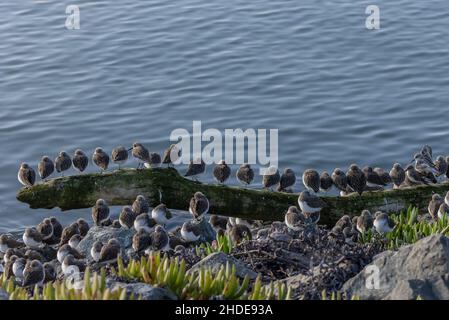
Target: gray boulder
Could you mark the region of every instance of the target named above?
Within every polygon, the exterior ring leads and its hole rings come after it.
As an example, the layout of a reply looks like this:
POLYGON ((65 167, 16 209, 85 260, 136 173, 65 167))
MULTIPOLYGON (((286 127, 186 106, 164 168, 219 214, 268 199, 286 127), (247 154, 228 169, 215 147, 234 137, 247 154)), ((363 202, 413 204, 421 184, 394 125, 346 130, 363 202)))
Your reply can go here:
POLYGON ((191 267, 187 272, 190 273, 197 271, 202 267, 211 268, 213 273, 218 273, 221 267, 222 266, 226 266, 226 263, 229 263, 231 267, 235 265, 236 274, 239 278, 243 278, 248 274, 249 279, 253 280, 257 278, 257 273, 250 269, 246 267, 246 265, 241 262, 233 257, 229 256, 222 252, 218 252, 210 255, 200 261, 191 267))
POLYGON ((439 299, 449 299, 449 238, 440 234, 436 234, 423 239, 412 245, 402 247, 397 251, 387 251, 375 257, 372 263, 364 268, 359 274, 345 283, 342 290, 363 299, 411 300, 419 297, 426 300, 439 299))
POLYGON ((5 300, 9 300, 9 295, 4 289, 0 288, 0 301, 5 300))
POLYGON ((140 297, 140 299, 145 300, 177 300, 176 295, 170 291, 166 289, 152 286, 148 284, 142 283, 128 283, 116 282, 111 286, 113 290, 119 288, 125 288, 129 296, 133 293, 136 299, 140 297))
POLYGON ((78 245, 77 249, 89 259, 91 259, 90 254, 90 250, 92 246, 95 241, 100 241, 103 243, 107 243, 110 239, 115 238, 120 242, 123 253, 132 246, 132 239, 135 231, 130 229, 107 227, 101 227, 95 226, 90 228, 87 234, 81 241, 78 245))

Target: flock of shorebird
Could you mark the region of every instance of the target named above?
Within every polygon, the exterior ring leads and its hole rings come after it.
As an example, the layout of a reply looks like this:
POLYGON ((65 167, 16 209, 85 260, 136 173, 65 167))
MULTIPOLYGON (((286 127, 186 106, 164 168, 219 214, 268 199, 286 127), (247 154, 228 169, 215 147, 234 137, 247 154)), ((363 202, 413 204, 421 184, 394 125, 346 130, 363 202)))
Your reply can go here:
MULTIPOLYGON (((334 186, 339 190, 341 195, 356 192, 361 195, 364 191, 381 189, 392 183, 396 189, 404 186, 425 185, 438 182, 439 177, 449 177, 448 158, 439 157, 433 162, 431 146, 424 146, 421 150, 405 168, 396 163, 389 173, 380 168, 365 167, 361 169, 356 165, 351 165, 346 173, 337 168, 330 176, 327 172, 320 173, 310 169, 303 173, 302 180, 306 190, 300 193, 298 200, 299 209, 294 206, 290 207, 285 215, 285 223, 290 230, 298 231, 306 224, 318 224, 321 210, 327 205, 317 194, 321 192, 327 192, 334 186)), ((85 257, 76 249, 89 230, 89 225, 83 218, 63 228, 55 217, 45 219, 35 227, 25 229, 21 242, 9 234, 0 235, 0 252, 3 256, 4 271, 8 276, 13 275, 26 286, 42 283, 56 278, 56 264, 60 264, 64 274, 74 267, 81 271, 86 267, 85 257), (47 262, 40 252, 45 245, 57 250, 56 260, 47 262)), ((165 227, 172 214, 163 202, 150 211, 150 206, 144 196, 138 196, 132 205, 123 207, 117 220, 111 220, 109 207, 105 200, 99 198, 92 210, 93 224, 99 227, 135 229, 132 246, 135 252, 146 253, 150 250, 180 250, 183 245, 197 242, 201 238, 203 217, 209 211, 209 201, 203 193, 197 191, 190 200, 189 211, 192 215, 192 219, 184 223, 179 231, 179 236, 166 231, 165 227)), ((91 160, 103 171, 108 169, 110 159, 121 167, 127 161, 129 151, 139 162, 138 168, 158 168, 162 163, 172 165, 170 156, 176 146, 172 145, 166 150, 162 158, 156 153, 150 153, 141 143, 134 143, 132 148, 118 147, 112 151, 111 157, 100 148, 96 149, 91 160)), ((378 212, 374 216, 366 210, 357 217, 344 216, 337 223, 330 233, 345 235, 346 239, 351 239, 371 228, 375 228, 380 233, 390 232, 394 227, 394 223, 386 213, 378 212)), ((84 151, 76 150, 72 159, 66 152, 61 152, 54 162, 45 155, 37 167, 41 179, 45 180, 56 170, 62 174, 72 166, 82 173, 87 167, 89 160, 84 151)), ((228 234, 235 244, 251 236, 250 221, 237 218, 226 218, 211 214, 208 222, 218 234, 228 234)), ((292 169, 285 169, 281 176, 277 168, 270 167, 267 174, 263 176, 263 184, 265 188, 275 188, 279 191, 290 191, 297 179, 292 169)), ((110 262, 116 259, 122 248, 116 239, 111 239, 106 243, 95 242, 90 251, 91 261, 100 262, 110 262)), ((429 206, 429 213, 435 218, 449 213, 449 192, 445 199, 435 194, 429 206)), ((18 180, 27 187, 32 186, 35 182, 35 171, 26 164, 22 164, 18 173, 18 180)), ((254 180, 254 172, 249 164, 244 164, 237 170, 236 177, 241 183, 248 185, 254 180)), ((231 175, 231 168, 222 160, 215 167, 213 173, 216 180, 223 184, 231 175)), ((197 176, 205 171, 204 161, 197 163, 191 162, 187 170, 186 176, 197 176)))

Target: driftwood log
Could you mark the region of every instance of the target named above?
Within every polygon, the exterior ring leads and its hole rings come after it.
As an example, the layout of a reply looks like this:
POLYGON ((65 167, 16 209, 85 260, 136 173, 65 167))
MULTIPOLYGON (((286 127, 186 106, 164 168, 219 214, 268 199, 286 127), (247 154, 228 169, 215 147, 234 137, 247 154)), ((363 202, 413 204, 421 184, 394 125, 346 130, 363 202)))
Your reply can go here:
MULTIPOLYGON (((49 209, 58 207, 62 210, 78 209, 92 207, 98 198, 103 198, 111 205, 130 205, 139 194, 146 196, 152 206, 159 204, 161 200, 170 208, 182 210, 188 210, 189 200, 196 191, 201 191, 207 196, 210 202, 210 213, 256 220, 284 220, 284 214, 289 206, 297 204, 298 194, 276 192, 215 184, 205 184, 184 178, 174 168, 160 168, 143 170, 130 169, 118 170, 101 174, 85 174, 58 178, 26 188, 21 189, 16 196, 18 200, 29 204, 31 208, 45 208, 49 209)), ((343 197, 329 196, 321 197, 327 204, 326 208, 322 210, 320 223, 327 225, 333 225, 343 214, 358 215, 364 209, 368 209, 372 212, 379 210, 387 212, 398 212, 411 206, 415 206, 424 211, 427 207, 433 193, 445 194, 449 189, 449 182, 435 185, 371 192, 365 192, 362 196, 352 195, 343 197)))

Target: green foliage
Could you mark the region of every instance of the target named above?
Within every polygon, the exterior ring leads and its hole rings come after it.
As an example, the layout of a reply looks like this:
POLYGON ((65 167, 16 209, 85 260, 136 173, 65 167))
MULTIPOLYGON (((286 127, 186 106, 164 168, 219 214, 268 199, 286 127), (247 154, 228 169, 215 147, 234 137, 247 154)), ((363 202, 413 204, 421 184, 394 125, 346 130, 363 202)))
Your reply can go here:
POLYGON ((226 254, 230 254, 232 250, 234 247, 234 245, 229 236, 230 235, 224 234, 226 235, 218 235, 216 240, 212 244, 208 243, 203 243, 198 246, 197 245, 195 249, 197 255, 202 258, 207 257, 207 256, 217 252, 223 252, 226 254))
POLYGON ((390 217, 395 221, 396 225, 392 232, 389 233, 384 236, 379 235, 375 230, 370 230, 361 235, 360 240, 363 243, 369 243, 381 240, 384 241, 387 249, 396 249, 403 245, 412 244, 423 238, 433 234, 440 233, 445 235, 449 235, 449 218, 445 216, 437 221, 428 222, 423 220, 418 221, 419 209, 410 207, 408 210, 397 215, 391 215, 390 217))

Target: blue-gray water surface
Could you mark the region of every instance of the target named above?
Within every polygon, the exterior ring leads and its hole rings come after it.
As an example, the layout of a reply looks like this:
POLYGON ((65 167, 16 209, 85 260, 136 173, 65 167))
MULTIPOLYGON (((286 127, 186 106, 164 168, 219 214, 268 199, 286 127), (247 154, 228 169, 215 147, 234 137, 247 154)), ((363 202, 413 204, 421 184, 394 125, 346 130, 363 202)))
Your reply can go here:
MULTIPOLYGON (((0 231, 16 231, 38 222, 52 213, 66 223, 80 216, 89 218, 89 209, 61 213, 57 210, 32 210, 14 198, 18 189, 17 171, 21 162, 26 161, 35 167, 44 153, 54 158, 61 149, 72 153, 78 146, 90 154, 97 145, 109 151, 113 146, 140 141, 159 153, 169 144, 169 135, 174 128, 191 129, 193 120, 203 120, 203 128, 279 128, 280 168, 291 167, 299 174, 307 167, 330 171, 336 166, 344 168, 353 162, 390 168, 395 161, 406 163, 421 145, 430 143, 436 154, 449 154, 449 44, 449 4, 448 0, 409 1, 365 1, 343 0, 336 1, 240 0, 216 1, 194 0, 163 1, 157 0, 49 1, 45 2, 0 1, 0 231), (67 30, 65 9, 68 4, 79 4, 81 16, 81 30, 67 30), (380 6, 381 30, 367 30, 365 9, 370 3, 380 6)), ((212 181, 209 169, 204 181, 212 181)))

